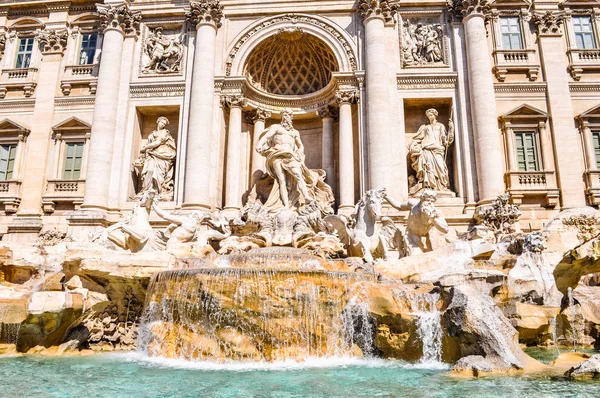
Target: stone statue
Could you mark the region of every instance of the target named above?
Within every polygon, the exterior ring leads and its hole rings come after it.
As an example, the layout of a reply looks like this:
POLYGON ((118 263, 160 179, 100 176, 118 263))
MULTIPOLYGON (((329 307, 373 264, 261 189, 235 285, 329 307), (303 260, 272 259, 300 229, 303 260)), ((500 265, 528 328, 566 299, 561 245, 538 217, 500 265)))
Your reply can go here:
POLYGON ((157 129, 150 134, 147 141, 140 151, 140 155, 133 164, 134 171, 137 181, 137 193, 138 197, 144 193, 152 190, 156 191, 160 200, 172 200, 173 196, 174 182, 173 183, 174 164, 176 153, 176 147, 174 139, 165 127, 169 122, 167 118, 160 116, 157 121, 157 129))
POLYGON ((193 211, 187 214, 173 214, 166 211, 159 206, 158 201, 154 200, 152 207, 159 217, 171 223, 163 233, 163 237, 166 241, 166 247, 167 251, 172 252, 180 249, 184 244, 192 242, 197 242, 201 247, 209 244, 211 240, 221 240, 227 238, 231 232, 226 224, 224 224, 222 219, 216 218, 207 210, 203 211, 193 211), (209 229, 202 231, 202 224, 208 220, 209 229), (216 230, 221 228, 225 228, 223 232, 216 230))
POLYGON ((416 65, 431 64, 443 62, 442 42, 443 36, 442 26, 439 24, 426 24, 416 21, 407 20, 404 21, 402 38, 403 42, 403 61, 404 65, 416 65))
POLYGON ((357 257, 361 257, 367 262, 371 262, 376 258, 387 258, 387 253, 386 234, 383 234, 377 222, 380 218, 382 207, 382 202, 385 195, 385 189, 381 188, 368 191, 366 193, 356 205, 352 221, 348 221, 344 216, 334 215, 325 217, 324 221, 330 231, 338 234, 347 251, 348 256, 357 257))
POLYGON ((420 192, 424 189, 430 189, 441 192, 450 191, 449 186, 450 186, 448 169, 446 163, 448 147, 454 141, 454 125, 452 119, 449 120, 449 128, 447 132, 445 126, 437 121, 438 112, 434 108, 426 110, 426 115, 429 120, 429 124, 422 125, 417 132, 409 146, 408 151, 412 166, 416 173, 417 183, 410 188, 410 192, 414 195, 420 192))
POLYGON ((132 253, 164 250, 164 244, 153 229, 150 224, 149 220, 153 202, 155 198, 155 193, 152 189, 142 194, 138 202, 134 207, 132 213, 125 219, 105 229, 91 239, 94 241, 103 238, 107 239, 121 249, 131 251, 132 253))
POLYGON ((334 200, 331 188, 324 182, 325 174, 322 170, 309 170, 305 164, 304 148, 299 133, 292 125, 293 114, 290 109, 283 110, 281 123, 272 125, 264 131, 259 141, 256 145, 256 151, 267 159, 265 166, 267 173, 274 181, 273 185, 268 198, 264 204, 271 210, 278 210, 282 208, 297 209, 316 200, 324 211, 331 213, 331 206, 334 200))
POLYGON ((147 73, 149 72, 164 73, 179 72, 181 68, 181 62, 183 55, 183 47, 178 38, 172 39, 164 36, 160 27, 155 30, 150 32, 149 36, 144 46, 144 53, 148 59, 143 68, 143 72, 147 73))
POLYGON ((433 251, 430 232, 434 227, 444 234, 449 233, 449 227, 441 211, 435 208, 434 204, 437 199, 437 195, 435 191, 426 188, 421 194, 419 199, 410 199, 405 202, 398 202, 389 197, 384 191, 383 195, 384 199, 393 207, 400 211, 409 210, 409 214, 407 218, 407 225, 405 234, 403 251, 405 256, 423 253, 424 252, 433 251))

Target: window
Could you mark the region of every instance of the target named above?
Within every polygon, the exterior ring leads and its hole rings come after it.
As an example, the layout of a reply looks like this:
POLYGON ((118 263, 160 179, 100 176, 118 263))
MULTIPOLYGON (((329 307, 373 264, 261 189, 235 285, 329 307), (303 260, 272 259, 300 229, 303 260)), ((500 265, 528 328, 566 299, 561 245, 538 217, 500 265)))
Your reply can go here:
POLYGON ((33 48, 34 38, 24 38, 20 39, 17 51, 16 63, 15 68, 29 68, 31 61, 32 52, 33 48))
POLYGON ((591 17, 587 16, 575 16, 572 18, 573 24, 573 28, 575 36, 576 42, 576 47, 579 49, 590 49, 595 48, 595 42, 593 32, 591 17))
POLYGON ((522 44, 520 23, 518 17, 501 17, 500 20, 501 31, 502 41, 502 49, 517 50, 522 49, 522 44))
POLYGON ((13 173, 15 160, 16 150, 16 145, 12 144, 10 145, 0 145, 0 181, 7 181, 13 179, 13 173))
POLYGON ((537 149, 536 138, 536 132, 515 132, 516 145, 517 165, 519 171, 538 171, 539 169, 537 149))
POLYGON ((91 33, 89 34, 83 34, 82 37, 80 50, 79 57, 79 65, 93 64, 95 57, 97 42, 97 33, 91 33))
POLYGON ((83 150, 84 142, 67 142, 65 146, 65 159, 63 171, 63 179, 68 180, 79 179, 81 175, 81 170, 83 150))
POLYGON ((592 137, 594 153, 595 153, 596 165, 597 168, 600 169, 600 131, 594 131, 596 132, 592 132, 592 137))

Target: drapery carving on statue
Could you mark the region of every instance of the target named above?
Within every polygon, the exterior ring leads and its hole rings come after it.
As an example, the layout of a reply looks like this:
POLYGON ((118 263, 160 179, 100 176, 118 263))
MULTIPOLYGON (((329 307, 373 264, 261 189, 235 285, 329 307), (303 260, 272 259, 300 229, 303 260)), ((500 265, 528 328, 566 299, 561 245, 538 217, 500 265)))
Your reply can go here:
POLYGON ((263 132, 255 148, 258 153, 266 158, 265 167, 267 173, 256 183, 249 196, 248 202, 260 201, 273 213, 286 208, 298 211, 315 200, 324 214, 333 214, 332 206, 334 202, 334 198, 331 188, 324 182, 326 173, 322 170, 310 170, 305 164, 304 146, 301 141, 299 132, 292 126, 293 112, 289 110, 283 110, 281 123, 272 125, 263 132))
POLYGON ((216 215, 207 210, 180 214, 174 213, 169 213, 160 207, 158 201, 155 200, 152 207, 158 216, 171 223, 159 234, 166 245, 166 250, 171 253, 175 254, 203 256, 214 252, 210 244, 211 242, 223 240, 231 235, 231 231, 225 218, 218 214, 216 215), (208 229, 202 227, 206 222, 208 229))
POLYGON ((139 157, 133 162, 133 171, 136 188, 137 197, 151 190, 156 191, 159 199, 168 201, 173 199, 174 181, 173 183, 174 166, 176 155, 176 148, 174 139, 166 128, 169 122, 167 118, 160 116, 157 121, 157 129, 152 132, 149 136, 146 143, 141 148, 139 157))
POLYGON ((439 230, 443 235, 447 235, 450 230, 448 225, 441 211, 434 206, 437 199, 437 195, 435 191, 427 189, 421 193, 419 199, 410 199, 405 202, 398 202, 391 198, 385 193, 383 195, 384 199, 393 207, 400 211, 404 211, 409 210, 406 229, 403 239, 399 242, 400 246, 399 249, 401 257, 413 255, 431 251, 435 248, 433 243, 431 233, 433 228, 439 230))
POLYGON ((424 23, 416 19, 405 19, 402 28, 402 49, 403 55, 402 57, 404 66, 415 66, 429 64, 444 64, 442 42, 444 37, 442 25, 438 23, 424 23))
POLYGON ((449 120, 449 128, 447 132, 445 126, 437 121, 438 111, 432 108, 426 111, 426 115, 429 120, 429 124, 425 124, 420 127, 409 146, 408 153, 412 167, 416 173, 416 180, 413 185, 409 187, 411 195, 417 195, 425 189, 431 189, 440 192, 450 192, 450 185, 448 168, 446 163, 448 150, 454 139, 454 125, 452 119, 449 120))
POLYGON ((117 5, 107 4, 97 4, 96 7, 101 20, 101 25, 104 30, 111 29, 116 29, 125 34, 139 34, 139 30, 142 19, 142 15, 140 11, 131 11, 126 3, 117 5))
POLYGON ((153 31, 150 31, 148 37, 145 42, 144 47, 143 72, 146 73, 152 72, 157 73, 172 73, 181 71, 181 64, 183 56, 183 46, 178 38, 172 38, 166 37, 163 33, 162 28, 157 28, 153 31))
POLYGON ((160 237, 152 228, 149 221, 153 202, 156 195, 155 191, 150 190, 142 194, 134 207, 131 214, 123 220, 101 231, 97 234, 91 237, 91 241, 102 244, 108 241, 120 248, 124 250, 128 250, 132 253, 157 251, 166 249, 164 242, 160 237))

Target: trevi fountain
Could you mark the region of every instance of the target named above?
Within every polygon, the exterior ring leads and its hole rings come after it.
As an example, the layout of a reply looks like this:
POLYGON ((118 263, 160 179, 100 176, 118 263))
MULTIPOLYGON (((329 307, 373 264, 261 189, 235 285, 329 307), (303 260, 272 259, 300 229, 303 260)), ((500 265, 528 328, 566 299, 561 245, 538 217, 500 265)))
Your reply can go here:
MULTIPOLYGON (((448 1, 298 1, 106 1, 96 4, 84 1, 0 3, 0 29, 3 69, 0 78, 0 111, 22 107, 35 90, 32 120, 9 114, 0 124, 3 172, 16 175, 3 182, 0 253, 0 396, 212 397, 596 397, 600 395, 600 235, 596 157, 600 159, 595 109, 578 115, 581 131, 563 121, 567 102, 556 85, 547 84, 548 113, 526 104, 498 118, 493 93, 526 92, 535 99, 539 67, 497 63, 492 74, 487 52, 486 28, 505 46, 519 26, 536 27, 541 51, 551 53, 554 40, 562 40, 564 14, 572 18, 576 39, 586 11, 597 20, 597 3, 591 0, 588 12, 567 1, 555 10, 527 2, 448 1), (29 88, 12 74, 27 73, 38 61, 41 79, 29 88), (70 79, 44 82, 63 60, 70 79), (62 175, 42 181, 45 171, 45 161, 62 175), (43 98, 55 100, 56 111, 44 111, 43 98), (64 112, 76 115, 52 127, 51 123, 64 112), (526 72, 528 79, 520 92, 515 79, 526 72), (52 130, 52 140, 37 137, 40 129, 52 130), (29 53, 29 36, 41 48, 29 53), (413 74, 395 73, 390 86, 388 68, 413 74), (12 147, 10 134, 24 135, 12 147), (399 59, 391 61, 395 39, 399 59), (579 160, 588 167, 576 176, 579 160), (44 193, 37 198, 36 177, 44 193), (512 135, 502 143, 497 134, 512 135)), ((584 87, 591 65, 572 64, 572 87, 584 87)), ((544 78, 563 71, 544 58, 544 78)))

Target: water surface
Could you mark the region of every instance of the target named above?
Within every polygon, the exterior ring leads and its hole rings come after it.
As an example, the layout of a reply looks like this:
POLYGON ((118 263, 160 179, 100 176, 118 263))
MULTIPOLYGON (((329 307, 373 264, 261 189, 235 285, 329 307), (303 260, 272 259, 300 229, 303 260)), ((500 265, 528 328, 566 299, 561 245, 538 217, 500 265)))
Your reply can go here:
POLYGON ((576 382, 562 379, 511 377, 489 377, 478 379, 459 379, 446 376, 447 370, 439 367, 412 365, 397 361, 345 359, 313 359, 300 364, 295 362, 251 365, 241 363, 221 364, 206 362, 197 363, 171 360, 150 359, 140 354, 98 354, 87 357, 46 357, 24 356, 0 359, 0 397, 204 397, 275 397, 279 398, 300 397, 464 397, 472 398, 483 397, 600 397, 600 381, 576 382))

